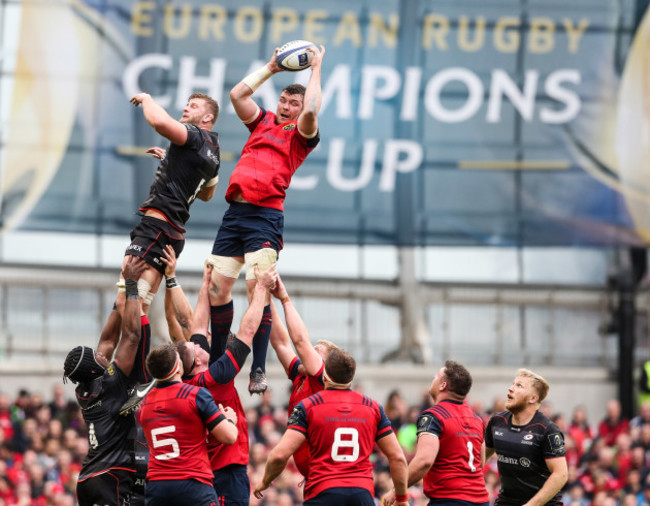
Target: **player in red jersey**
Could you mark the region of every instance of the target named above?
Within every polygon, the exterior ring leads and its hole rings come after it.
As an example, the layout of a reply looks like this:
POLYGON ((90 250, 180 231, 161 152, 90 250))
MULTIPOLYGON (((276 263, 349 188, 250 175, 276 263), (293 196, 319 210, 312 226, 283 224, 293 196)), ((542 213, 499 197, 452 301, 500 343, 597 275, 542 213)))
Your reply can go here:
MULTIPOLYGON (((194 314, 192 342, 180 341, 177 345, 186 373, 183 379, 188 383, 207 388, 217 403, 233 409, 237 415, 238 438, 234 445, 224 445, 211 436, 208 440, 208 451, 213 477, 213 483, 221 506, 248 506, 250 496, 250 483, 247 473, 249 453, 248 427, 242 405, 234 384, 234 379, 246 360, 255 334, 261 320, 266 297, 269 290, 276 285, 277 274, 274 264, 261 274, 255 267, 258 280, 249 306, 242 318, 238 334, 230 339, 225 353, 215 345, 206 350, 200 343, 207 342, 206 335, 210 312, 209 292, 211 266, 207 265, 204 280, 194 314)), ((212 338, 218 337, 219 329, 213 326, 212 338)))
MULTIPOLYGON (((293 175, 319 141, 318 116, 321 104, 321 65, 325 49, 312 46, 311 76, 306 88, 298 84, 289 85, 281 92, 276 113, 260 108, 252 98, 252 94, 273 74, 282 71, 276 62, 277 48, 267 64, 238 83, 230 92, 231 101, 238 116, 251 132, 229 181, 226 198, 230 205, 223 218, 209 260, 215 267, 213 274, 218 291, 218 303, 225 315, 233 313, 231 290, 245 262, 247 290, 250 298, 255 281, 253 267, 258 264, 261 271, 276 261, 283 244, 284 200, 293 175)), ((271 324, 262 324, 253 342, 253 356, 249 393, 263 393, 266 389, 265 364, 271 324)), ((271 311, 269 305, 265 309, 265 320, 271 318, 271 311)))
MULTIPOLYGON (((292 384, 288 407, 289 415, 293 412, 294 407, 302 400, 324 389, 323 373, 324 369, 324 362, 332 350, 338 348, 334 343, 326 340, 319 340, 316 345, 312 346, 308 331, 301 317, 289 296, 279 275, 276 287, 271 293, 281 301, 288 329, 284 327, 281 320, 278 316, 274 305, 272 305, 273 322, 270 340, 272 345, 292 384), (291 346, 292 341, 296 351, 291 346)), ((310 458, 309 447, 306 441, 293 455, 296 466, 303 476, 308 477, 310 458)))
POLYGON ((255 497, 262 499, 262 493, 282 471, 290 457, 306 440, 309 444, 312 460, 305 486, 305 505, 374 506, 374 484, 370 456, 376 443, 388 459, 399 505, 407 505, 407 463, 401 448, 381 405, 360 393, 350 390, 356 368, 356 364, 352 356, 339 348, 331 352, 325 364, 324 378, 326 388, 301 402, 294 409, 288 421, 288 429, 278 444, 269 455, 263 479, 255 488, 255 497))
MULTIPOLYGON (((457 362, 447 360, 434 378, 429 391, 435 403, 433 407, 423 411, 418 419, 417 428, 418 440, 415 454, 409 465, 408 486, 414 485, 424 478, 424 493, 430 500, 429 505, 442 505, 446 506, 463 505, 475 505, 488 506, 489 499, 482 471, 482 463, 484 459, 484 422, 464 401, 472 385, 472 378, 468 370, 457 362)), ((382 498, 382 505, 391 506, 395 500, 395 494, 391 491, 382 498)))
POLYGON ((149 446, 150 454, 145 493, 147 506, 216 506, 217 498, 212 482, 212 472, 205 442, 207 429, 217 440, 225 444, 232 444, 237 440, 238 431, 236 425, 237 417, 231 408, 219 409, 206 389, 181 382, 183 365, 175 346, 171 343, 157 347, 147 357, 146 366, 157 381, 156 385, 142 403, 140 419, 149 446))

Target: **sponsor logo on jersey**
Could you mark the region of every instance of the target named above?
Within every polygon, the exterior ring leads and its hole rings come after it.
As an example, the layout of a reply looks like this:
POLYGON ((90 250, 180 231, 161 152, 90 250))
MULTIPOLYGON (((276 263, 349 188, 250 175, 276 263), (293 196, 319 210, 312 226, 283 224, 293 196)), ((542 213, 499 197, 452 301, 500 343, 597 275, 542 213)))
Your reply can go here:
POLYGON ((521 466, 526 467, 530 467, 531 463, 531 462, 528 458, 524 457, 521 457, 519 460, 521 466))
POLYGON ((208 158, 216 164, 219 164, 219 157, 217 153, 213 153, 212 151, 208 149, 206 154, 208 158))
POLYGON ((133 244, 130 244, 127 248, 127 250, 133 250, 141 252, 143 250, 141 246, 133 244))
POLYGON ((504 434, 503 432, 496 430, 495 431, 495 435, 498 436, 503 436, 504 434))
POLYGON ((111 376, 115 375, 115 369, 113 364, 111 364, 106 371, 111 376))
POLYGON ((498 454, 498 462, 504 463, 507 464, 519 465, 519 460, 516 458, 504 456, 500 454, 498 454))
POLYGON ((283 127, 283 130, 287 131, 294 130, 295 128, 295 123, 289 123, 283 127))

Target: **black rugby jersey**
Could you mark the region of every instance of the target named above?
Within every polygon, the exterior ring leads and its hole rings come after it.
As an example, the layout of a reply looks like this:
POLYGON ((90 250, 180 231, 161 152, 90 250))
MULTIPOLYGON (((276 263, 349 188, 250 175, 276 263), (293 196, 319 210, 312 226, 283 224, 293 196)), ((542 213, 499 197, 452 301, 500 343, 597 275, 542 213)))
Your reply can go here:
POLYGON ((83 463, 79 478, 81 480, 110 468, 121 468, 134 471, 134 447, 136 432, 136 422, 134 414, 124 415, 119 414, 122 405, 128 398, 128 379, 115 363, 111 363, 102 376, 89 383, 83 383, 77 386, 75 393, 87 426, 89 445, 89 451, 83 463))
MULTIPOLYGON (((486 428, 485 443, 487 447, 495 449, 498 460, 498 469, 501 482, 501 487, 496 505, 519 505, 524 504, 537 493, 551 474, 544 460, 565 456, 564 437, 559 428, 544 415, 538 411, 527 425, 519 426, 513 425, 511 412, 505 411, 492 416, 486 428)), ((562 505, 560 492, 547 505, 562 505)))
POLYGON ((217 133, 201 129, 194 125, 184 124, 188 131, 188 137, 185 145, 181 146, 171 143, 167 149, 165 157, 161 161, 154 177, 150 190, 149 196, 140 207, 141 212, 153 208, 165 215, 169 222, 184 233, 185 224, 189 218, 189 208, 196 197, 209 181, 218 175, 220 164, 220 151, 217 133))

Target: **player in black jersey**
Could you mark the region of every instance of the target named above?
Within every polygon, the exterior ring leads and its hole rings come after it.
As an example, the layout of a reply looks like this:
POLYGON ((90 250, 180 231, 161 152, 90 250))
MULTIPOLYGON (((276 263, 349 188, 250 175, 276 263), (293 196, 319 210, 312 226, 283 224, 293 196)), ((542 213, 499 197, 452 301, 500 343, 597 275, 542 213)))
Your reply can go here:
POLYGON ((211 131, 218 118, 219 106, 211 97, 201 93, 194 93, 190 97, 180 120, 174 120, 148 93, 140 93, 130 99, 135 106, 142 105, 145 119, 156 131, 170 141, 168 149, 152 148, 148 151, 161 160, 150 189, 150 194, 138 209, 143 215, 141 222, 131 231, 131 241, 125 253, 141 257, 152 267, 145 272, 138 283, 139 294, 146 314, 161 281, 165 266, 161 259, 165 245, 170 244, 178 258, 184 246, 185 225, 189 218, 189 208, 196 198, 205 201, 210 200, 215 192, 220 164, 220 151, 217 133, 211 131))
POLYGON ((100 339, 97 353, 87 346, 79 346, 70 351, 66 358, 64 366, 64 377, 78 384, 75 391, 87 427, 90 449, 82 465, 77 484, 77 495, 80 506, 89 506, 97 504, 104 506, 128 506, 134 472, 134 442, 136 427, 134 415, 124 416, 119 415, 120 408, 128 396, 128 390, 134 380, 129 378, 134 369, 134 362, 138 353, 141 336, 140 304, 138 298, 137 281, 148 265, 141 259, 128 255, 122 272, 126 282, 127 298, 121 320, 121 338, 112 363, 108 361, 101 350, 107 350, 106 342, 114 340, 114 332, 120 330, 116 323, 120 315, 115 311, 111 314, 100 339))
POLYGON ((501 482, 501 488, 495 505, 530 506, 548 504, 562 506, 560 491, 567 481, 568 472, 565 454, 564 437, 558 427, 539 411, 540 403, 545 399, 549 389, 547 381, 540 376, 526 369, 520 369, 513 383, 508 390, 506 405, 507 411, 493 415, 487 425, 485 439, 488 458, 496 452, 498 459, 498 469, 501 482))

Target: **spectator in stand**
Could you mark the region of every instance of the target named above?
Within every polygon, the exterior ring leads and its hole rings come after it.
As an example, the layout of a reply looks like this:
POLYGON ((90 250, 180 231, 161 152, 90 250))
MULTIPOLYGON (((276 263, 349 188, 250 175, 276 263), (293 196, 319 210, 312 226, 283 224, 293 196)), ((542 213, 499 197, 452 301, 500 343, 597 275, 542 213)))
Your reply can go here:
POLYGON ((385 406, 385 413, 391 423, 392 429, 397 433, 400 428, 406 421, 408 413, 408 406, 398 390, 392 390, 389 394, 385 406))
POLYGON ((614 446, 617 437, 620 433, 628 431, 629 421, 621 415, 621 406, 619 401, 615 399, 611 399, 607 404, 605 418, 600 423, 598 429, 598 436, 604 439, 605 443, 609 446, 614 446))
POLYGON ((615 466, 616 475, 621 483, 625 483, 628 470, 632 468, 632 455, 631 451, 632 441, 629 435, 625 433, 623 433, 618 436, 616 443, 615 466))
POLYGON ((576 447, 581 457, 586 452, 594 437, 594 433, 587 420, 587 412, 585 407, 581 405, 574 408, 572 418, 567 431, 568 435, 572 437, 576 444, 576 447))

